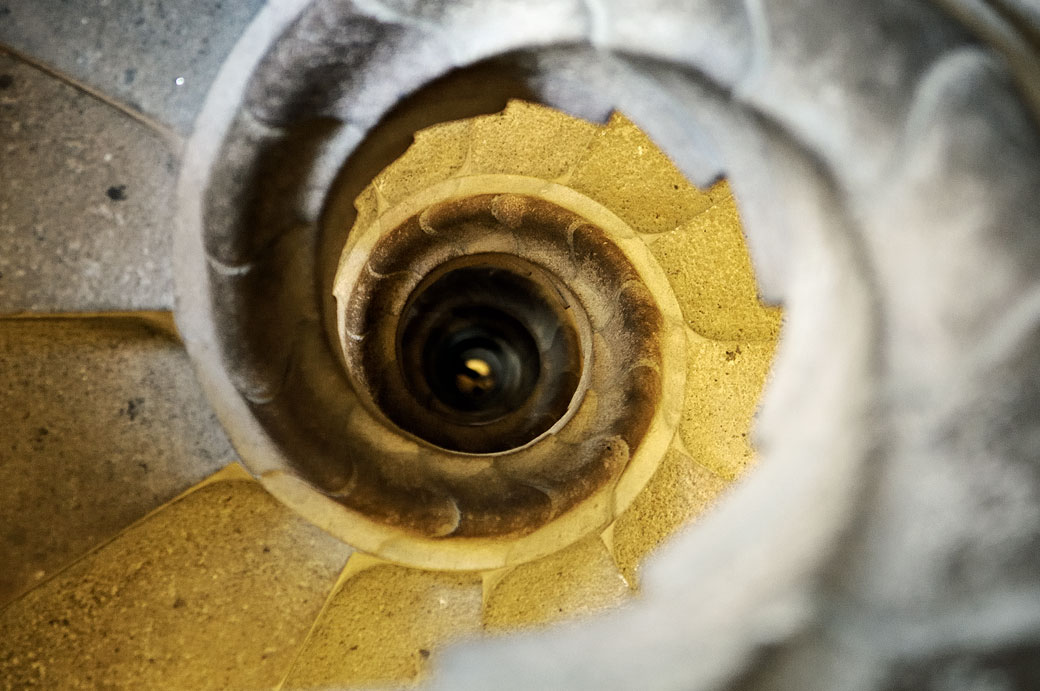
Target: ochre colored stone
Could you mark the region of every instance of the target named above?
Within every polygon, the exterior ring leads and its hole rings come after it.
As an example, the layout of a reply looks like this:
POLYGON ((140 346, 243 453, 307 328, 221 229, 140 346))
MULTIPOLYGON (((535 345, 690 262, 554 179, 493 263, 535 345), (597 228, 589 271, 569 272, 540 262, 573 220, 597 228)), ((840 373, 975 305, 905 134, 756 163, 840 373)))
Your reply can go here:
POLYGON ((282 677, 320 610, 350 550, 273 499, 241 469, 228 480, 209 483, 170 504, 0 612, 0 680, 10 688, 170 688, 187 689, 272 688, 282 677))
POLYGON ((440 647, 452 640, 478 632, 481 624, 482 583, 479 575, 433 572, 380 563, 349 575, 330 599, 284 683, 284 689, 321 687, 330 688, 365 686, 381 683, 401 683, 414 680, 428 670, 430 659, 440 647))
POLYGON ((751 464, 754 456, 749 437, 753 419, 771 363, 775 342, 732 342, 710 341, 690 332, 687 352, 689 361, 685 404, 677 435, 685 450, 696 462, 728 481, 735 479, 751 464))
MULTIPOLYGON (((722 194, 717 202, 677 229, 647 237, 650 251, 664 269, 679 302, 688 326, 705 337, 724 340, 775 341, 779 335, 781 315, 780 309, 763 306, 758 298, 757 287, 741 227, 736 203, 732 196, 722 194)), ((712 189, 721 191, 724 182, 712 189)))
POLYGON ((587 150, 600 128, 586 121, 565 116, 550 108, 521 101, 511 101, 505 110, 497 114, 473 118, 469 137, 469 149, 467 161, 460 174, 503 173, 522 175, 552 180, 565 176, 582 163, 587 150))
POLYGON ((634 585, 638 583, 638 571, 643 559, 670 536, 708 510, 729 485, 729 481, 720 477, 686 453, 673 447, 668 453, 650 482, 625 513, 613 525, 613 552, 618 565, 627 581, 634 585))
POLYGON ((606 127, 598 130, 588 153, 565 184, 591 197, 610 209, 637 230, 644 233, 659 233, 673 230, 683 225, 710 206, 711 198, 688 182, 670 160, 653 143, 648 137, 623 115, 615 114, 606 127))
MULTIPOLYGON (((362 227, 437 185, 452 184, 472 196, 481 177, 523 175, 524 190, 497 190, 495 194, 548 194, 549 187, 569 186, 568 194, 603 205, 622 230, 611 235, 627 254, 654 267, 645 286, 650 300, 674 292, 666 327, 687 348, 685 398, 677 396, 639 453, 663 462, 628 462, 639 478, 589 499, 586 518, 566 527, 567 547, 547 555, 528 546, 528 560, 502 558, 494 571, 445 572, 408 568, 356 553, 343 569, 351 549, 284 508, 241 472, 232 471, 172 502, 0 612, 0 679, 13 687, 335 688, 410 683, 422 678, 444 645, 463 637, 550 624, 615 606, 630 598, 642 560, 677 529, 697 519, 754 460, 748 434, 778 336, 780 314, 759 304, 734 200, 724 182, 702 192, 692 187, 637 128, 620 115, 601 128, 534 105, 515 102, 502 114, 449 124, 418 133, 415 145, 356 200, 362 227), (621 516, 600 535, 612 515, 621 516)), ((640 309, 618 310, 619 299, 636 288, 627 278, 602 303, 597 324, 602 328, 650 323, 640 309)), ((639 387, 593 391, 590 422, 618 400, 652 402, 659 393, 649 378, 639 387)), ((566 236, 576 262, 587 255, 588 239, 582 232, 566 236)), ((449 554, 449 569, 482 562, 457 550, 449 554)), ((657 373, 650 353, 637 356, 632 371, 657 373)), ((570 431, 553 442, 563 445, 594 438, 570 431)), ((505 226, 515 214, 505 205, 496 216, 505 226)), ((313 489, 295 479, 303 498, 314 500, 313 489)), ((430 539, 419 546, 435 550, 447 542, 430 539)), ((618 459, 632 452, 619 436, 618 459)))
MULTIPOLYGON (((415 142, 405 153, 376 177, 371 188, 378 192, 384 209, 456 173, 468 159, 469 137, 473 127, 471 120, 447 123, 415 133, 415 142)), ((359 209, 365 202, 359 200, 359 209)))
POLYGON ((0 606, 49 577, 236 458, 197 382, 186 354, 174 335, 169 315, 161 313, 79 318, 14 318, 0 321, 0 606))
POLYGON ((598 535, 592 535, 573 545, 545 558, 519 566, 497 579, 490 580, 485 613, 485 626, 490 630, 500 631, 545 624, 589 614, 621 603, 630 595, 630 590, 606 546, 598 535))

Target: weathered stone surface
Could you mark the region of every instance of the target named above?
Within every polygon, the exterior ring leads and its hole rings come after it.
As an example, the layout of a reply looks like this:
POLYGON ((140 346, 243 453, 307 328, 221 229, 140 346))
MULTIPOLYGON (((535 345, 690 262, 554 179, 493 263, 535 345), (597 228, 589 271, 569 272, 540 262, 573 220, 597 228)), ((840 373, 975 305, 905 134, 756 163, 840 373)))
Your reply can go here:
POLYGON ((658 233, 675 230, 709 207, 712 201, 707 193, 698 191, 638 127, 621 114, 612 117, 607 127, 600 130, 590 144, 589 152, 566 183, 571 187, 597 200, 641 233, 658 233))
POLYGON ((583 163, 583 158, 601 128, 582 120, 561 117, 557 111, 526 102, 514 101, 501 113, 474 119, 469 134, 469 148, 467 160, 463 169, 466 173, 491 172, 531 176, 554 181, 563 178, 583 163))
POLYGON ((247 92, 246 103, 250 112, 265 123, 280 125, 316 117, 336 117, 364 127, 371 126, 409 91, 446 72, 453 66, 450 48, 443 36, 424 25, 403 20, 378 7, 345 3, 315 3, 307 7, 261 62, 247 92))
MULTIPOLYGON (((999 86, 993 93, 964 78, 976 67, 949 54, 969 43, 962 31, 924 2, 787 1, 721 7, 722 3, 587 4, 591 37, 613 36, 623 50, 683 61, 701 75, 723 80, 700 93, 746 111, 739 125, 756 130, 728 141, 745 165, 773 172, 734 188, 756 198, 755 237, 780 237, 783 270, 773 272, 771 296, 787 298, 793 319, 764 428, 762 469, 720 507, 721 517, 681 537, 648 574, 645 602, 614 621, 589 625, 575 635, 549 634, 491 645, 456 658, 443 688, 619 688, 722 688, 731 682, 747 688, 949 688, 1029 684, 1020 658, 1035 657, 1037 620, 1036 547, 1037 367, 1035 209, 1014 202, 1036 199, 1034 125, 1004 107, 1017 99, 999 75, 982 81, 999 86), (940 135, 919 125, 932 115, 911 105, 946 99, 942 89, 915 89, 930 66, 944 63, 963 90, 963 118, 941 110, 936 120, 956 125, 940 135), (692 39, 686 25, 731 42, 729 55, 692 39), (986 137, 989 126, 1015 135, 1000 143, 986 137), (980 200, 989 183, 1009 194, 980 200), (775 232, 773 212, 795 222, 775 232), (903 189, 878 190, 875 183, 895 179, 903 189), (783 147, 803 149, 796 161, 786 159, 783 147), (904 169, 908 151, 917 147, 918 157, 904 169), (945 148, 952 141, 972 144, 965 149, 945 148), (773 168, 759 160, 776 155, 773 168)), ((510 42, 469 22, 447 22, 466 56, 510 42)), ((438 22, 442 6, 468 8, 470 3, 430 3, 420 22, 438 22)), ((543 23, 514 27, 507 19, 499 31, 529 38, 543 23)), ((659 64, 639 73, 652 81, 663 75, 659 64)), ((407 16, 412 6, 394 2, 391 9, 407 16)), ((681 113, 701 113, 694 98, 681 113)), ((386 94, 399 94, 400 84, 385 84, 386 94)))
POLYGON ((595 45, 622 53, 660 57, 693 65, 712 77, 729 81, 739 81, 752 66, 757 48, 754 22, 757 18, 747 3, 712 0, 687 0, 681 3, 672 0, 590 0, 586 3, 593 18, 592 40, 595 45), (696 17, 697 21, 691 22, 689 17, 696 17))
POLYGON ((997 616, 998 607, 980 607, 981 602, 1031 592, 1035 605, 1019 611, 1040 621, 1040 314, 1040 133, 1025 107, 1007 97, 1013 85, 1002 64, 981 50, 962 50, 933 67, 921 81, 911 114, 907 145, 887 184, 865 202, 874 208, 864 239, 880 277, 879 300, 885 313, 886 393, 889 406, 887 449, 891 460, 877 473, 878 493, 863 510, 870 517, 859 553, 840 570, 840 581, 881 609, 938 620, 961 608, 980 608, 977 627, 988 626, 997 616))
POLYGON ((0 312, 35 311, 56 312, 131 309, 169 309, 173 303, 170 258, 170 197, 176 172, 176 157, 167 140, 115 108, 7 54, 0 52, 0 299, 0 312))
POLYGON ((199 388, 185 353, 172 335, 142 320, 121 318, 93 319, 0 319, 0 564, 0 605, 33 586, 233 459, 234 454, 199 388))
POLYGON ((724 340, 774 341, 779 337, 781 314, 779 308, 768 308, 761 304, 743 233, 736 202, 728 192, 728 186, 723 181, 710 190, 712 206, 693 217, 691 221, 671 231, 648 236, 650 250, 665 272, 679 302, 688 326, 695 332, 708 338, 724 340))
POLYGON ((612 537, 614 558, 626 580, 635 588, 638 584, 638 576, 643 560, 670 537, 710 509, 730 485, 730 481, 718 475, 689 454, 673 447, 668 453, 648 485, 628 509, 614 524, 612 537))
POLYGON ((0 7, 0 41, 132 108, 182 132, 189 131, 214 76, 247 23, 262 5, 264 0, 172 2, 161 0, 105 0, 73 7, 61 0, 6 0, 0 7))
POLYGON ((622 604, 630 597, 631 591, 607 547, 598 535, 592 535, 546 558, 519 566, 505 574, 489 581, 484 617, 486 629, 502 632, 539 626, 565 620, 571 620, 622 604))
MULTIPOLYGON (((933 3, 889 0, 868 4, 845 2, 818 3, 812 0, 794 0, 763 7, 758 35, 759 64, 740 85, 739 100, 767 116, 839 171, 843 179, 869 185, 885 174, 885 166, 902 155, 902 140, 893 134, 901 132, 914 97, 914 87, 921 74, 953 48, 971 41, 963 29, 944 18, 933 3)), ((682 46, 674 45, 671 51, 681 53, 682 46)))
POLYGON ((224 472, 225 480, 212 482, 174 502, 74 566, 0 612, 0 686, 9 689, 46 688, 179 688, 183 689, 272 688, 280 681, 311 626, 349 553, 349 548, 298 517, 271 497, 238 466, 236 472, 224 472))
MULTIPOLYGON (((817 2, 798 0, 760 6, 761 64, 744 83, 722 83, 724 94, 701 90, 701 98, 731 101, 755 113, 747 122, 774 145, 755 149, 756 136, 727 142, 747 162, 766 151, 781 177, 767 182, 781 192, 772 196, 802 222, 791 227, 784 295, 788 330, 759 428, 762 463, 699 528, 681 535, 647 571, 643 606, 574 630, 474 646, 448 658, 441 688, 514 688, 545 683, 565 688, 926 689, 1029 688, 1035 684, 1040 594, 1038 577, 1038 343, 1036 125, 1019 103, 1004 66, 923 2, 817 2), (540 667, 529 675, 524 661, 538 658, 540 667)), ((687 45, 654 48, 680 57, 687 45)))
POLYGON ((447 641, 479 632, 481 623, 482 585, 478 575, 442 573, 407 568, 382 562, 350 573, 352 562, 339 589, 332 596, 285 681, 284 688, 353 688, 406 683, 429 671, 429 661, 447 641))
POLYGON ((688 365, 685 400, 677 435, 685 449, 701 465, 719 477, 731 481, 742 475, 751 465, 754 455, 749 435, 773 358, 776 342, 732 342, 710 341, 690 332, 687 349, 688 365))

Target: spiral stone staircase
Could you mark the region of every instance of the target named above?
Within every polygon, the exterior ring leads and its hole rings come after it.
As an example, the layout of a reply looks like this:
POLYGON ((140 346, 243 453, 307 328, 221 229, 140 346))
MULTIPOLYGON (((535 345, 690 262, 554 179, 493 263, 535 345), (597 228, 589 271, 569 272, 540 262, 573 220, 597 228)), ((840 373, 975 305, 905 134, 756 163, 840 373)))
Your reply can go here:
POLYGON ((566 2, 102 0, 79 8, 57 0, 0 1, 0 675, 0 688, 369 688, 373 687, 607 689, 1014 689, 1040 686, 1040 517, 1038 348, 1040 16, 1027 2, 566 2))

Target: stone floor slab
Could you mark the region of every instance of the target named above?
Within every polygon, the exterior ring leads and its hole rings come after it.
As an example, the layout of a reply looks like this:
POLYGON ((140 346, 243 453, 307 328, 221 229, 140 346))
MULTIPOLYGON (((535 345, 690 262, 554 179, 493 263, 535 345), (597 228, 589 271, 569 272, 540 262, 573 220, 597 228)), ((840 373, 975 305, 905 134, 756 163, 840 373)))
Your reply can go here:
POLYGON ((236 458, 201 391, 183 349, 172 335, 143 320, 113 317, 84 319, 0 319, 0 605, 40 581, 236 458))
POLYGON ((27 311, 61 312, 115 310, 166 309, 172 308, 171 233, 171 195, 176 179, 177 157, 167 139, 127 114, 0 50, 0 299, 0 314, 27 311))
POLYGON ((0 44, 6 44, 122 103, 181 132, 188 133, 214 76, 249 21, 263 4, 263 0, 195 0, 189 3, 158 0, 99 0, 88 3, 68 3, 61 0, 1 0, 0 5, 0 44))
POLYGON ((349 548, 295 515, 271 497, 241 469, 242 478, 211 483, 179 499, 0 612, 0 688, 253 689, 274 687, 288 668, 349 554, 349 548))

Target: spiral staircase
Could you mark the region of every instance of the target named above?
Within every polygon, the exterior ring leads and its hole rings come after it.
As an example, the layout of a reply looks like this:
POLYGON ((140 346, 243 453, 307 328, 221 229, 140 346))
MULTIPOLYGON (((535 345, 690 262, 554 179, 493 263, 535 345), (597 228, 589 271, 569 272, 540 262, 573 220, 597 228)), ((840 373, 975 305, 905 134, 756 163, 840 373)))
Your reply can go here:
POLYGON ((0 5, 0 646, 0 688, 650 688, 1018 689, 1040 685, 1040 474, 1038 364, 1040 16, 1026 1, 724 3, 316 1, 218 2, 8 0, 0 5))

